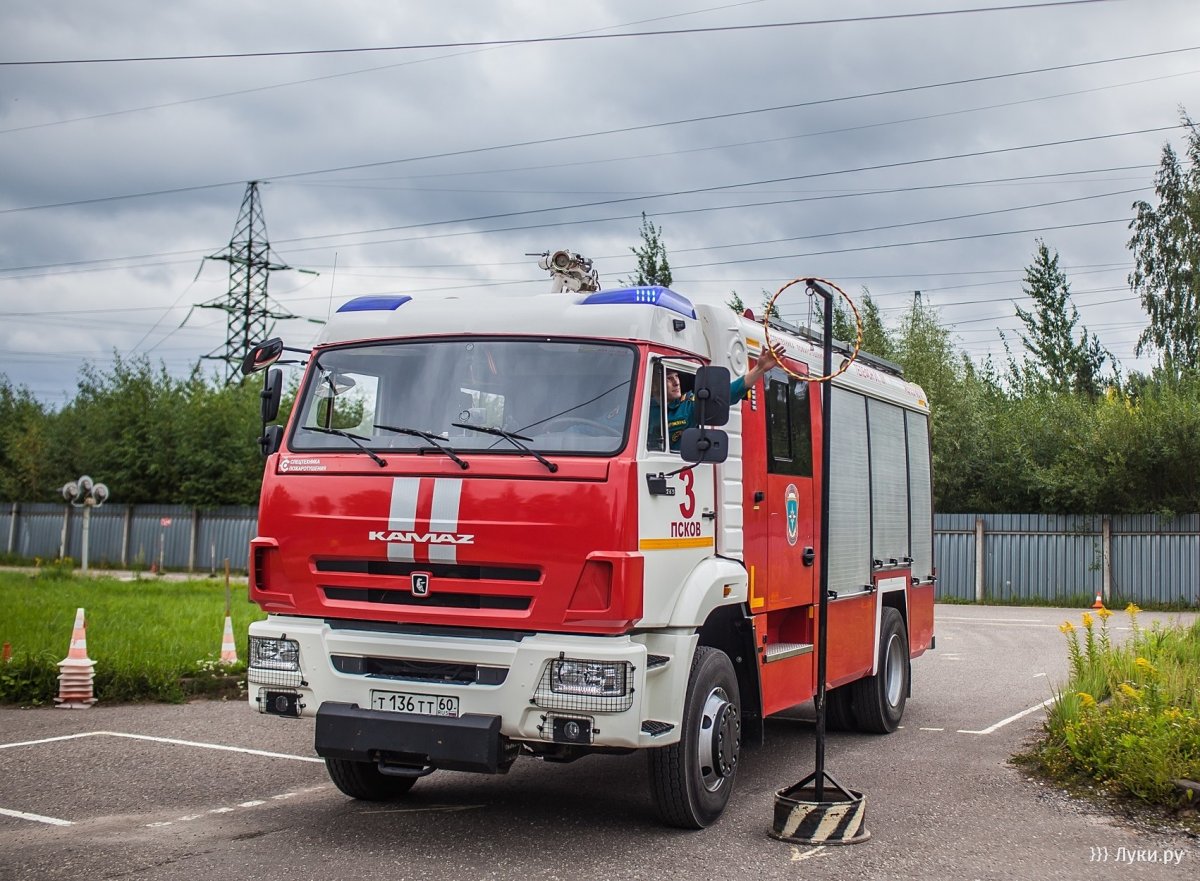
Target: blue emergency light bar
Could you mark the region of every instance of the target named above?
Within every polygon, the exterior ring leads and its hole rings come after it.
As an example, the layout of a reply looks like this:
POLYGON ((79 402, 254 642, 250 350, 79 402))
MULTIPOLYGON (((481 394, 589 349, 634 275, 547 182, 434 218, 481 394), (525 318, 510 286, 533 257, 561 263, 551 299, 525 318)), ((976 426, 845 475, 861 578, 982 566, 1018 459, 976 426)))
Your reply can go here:
POLYGON ((646 286, 597 292, 590 295, 583 301, 582 305, 613 304, 638 304, 655 305, 694 319, 697 317, 693 304, 685 297, 667 288, 659 286, 646 286))
POLYGON ((394 310, 405 303, 410 301, 413 297, 406 295, 394 295, 390 296, 364 296, 353 299, 340 306, 337 312, 379 311, 389 311, 394 310))

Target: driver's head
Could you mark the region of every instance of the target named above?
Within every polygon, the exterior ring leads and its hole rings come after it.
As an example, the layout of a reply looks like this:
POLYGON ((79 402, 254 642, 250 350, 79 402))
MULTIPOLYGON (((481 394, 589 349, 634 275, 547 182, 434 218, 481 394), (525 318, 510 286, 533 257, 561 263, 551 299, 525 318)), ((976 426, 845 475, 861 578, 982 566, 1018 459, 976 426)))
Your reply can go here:
POLYGON ((666 370, 666 387, 667 399, 670 403, 682 399, 682 390, 680 376, 677 370, 666 370))

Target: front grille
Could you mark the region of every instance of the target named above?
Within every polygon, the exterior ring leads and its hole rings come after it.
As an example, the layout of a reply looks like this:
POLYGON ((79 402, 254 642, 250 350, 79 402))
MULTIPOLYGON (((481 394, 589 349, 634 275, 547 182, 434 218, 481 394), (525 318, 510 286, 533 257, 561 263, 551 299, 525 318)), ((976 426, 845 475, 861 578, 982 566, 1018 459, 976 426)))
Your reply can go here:
POLYGON ((331 586, 320 586, 328 599, 383 604, 450 609, 511 610, 522 611, 528 609, 531 603, 530 597, 467 593, 451 593, 441 592, 422 597, 415 596, 410 591, 379 588, 358 588, 331 586))
POLYGON ((324 559, 315 561, 315 569, 320 572, 390 576, 408 576, 415 572, 428 573, 437 578, 472 580, 538 582, 542 576, 537 568, 453 564, 425 562, 407 562, 373 559, 324 559))
POLYGON ((331 660, 335 669, 342 673, 384 679, 440 683, 498 685, 503 683, 507 675, 507 668, 448 662, 436 662, 393 658, 332 655, 331 660))

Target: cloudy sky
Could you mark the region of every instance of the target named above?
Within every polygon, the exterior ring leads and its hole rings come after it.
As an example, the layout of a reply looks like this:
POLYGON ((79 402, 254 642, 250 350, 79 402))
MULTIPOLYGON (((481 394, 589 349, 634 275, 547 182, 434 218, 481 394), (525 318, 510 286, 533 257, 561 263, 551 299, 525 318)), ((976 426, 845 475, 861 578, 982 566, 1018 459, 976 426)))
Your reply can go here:
MULTIPOLYGON (((226 315, 193 305, 221 300, 228 287, 228 265, 202 259, 228 246, 247 180, 259 179, 273 258, 301 270, 272 272, 269 289, 275 308, 301 317, 276 328, 291 344, 309 344, 332 307, 360 294, 482 291, 502 298, 547 289, 546 277, 524 253, 566 247, 592 257, 607 287, 630 275, 641 211, 662 227, 678 291, 698 299, 725 299, 735 290, 750 304, 795 275, 823 275, 856 294, 866 285, 888 318, 898 316, 918 289, 973 357, 1004 356, 997 328, 1009 328, 1038 236, 1060 253, 1082 318, 1128 369, 1149 366, 1132 353, 1145 316, 1127 286, 1130 203, 1153 196, 1153 176, 1164 143, 1180 147, 1179 106, 1200 114, 1200 18, 1193 0, 1116 0, 1047 5, 1031 0, 895 0, 891 3, 681 0, 362 2, 56 2, 8 0, 0 41, 0 372, 56 407, 72 397, 81 364, 143 353, 181 375, 224 343, 226 315), (438 48, 246 57, 258 53, 432 45, 438 48), (180 55, 227 57, 87 63, 19 64, 180 55)), ((803 318, 799 296, 784 311, 803 318)))

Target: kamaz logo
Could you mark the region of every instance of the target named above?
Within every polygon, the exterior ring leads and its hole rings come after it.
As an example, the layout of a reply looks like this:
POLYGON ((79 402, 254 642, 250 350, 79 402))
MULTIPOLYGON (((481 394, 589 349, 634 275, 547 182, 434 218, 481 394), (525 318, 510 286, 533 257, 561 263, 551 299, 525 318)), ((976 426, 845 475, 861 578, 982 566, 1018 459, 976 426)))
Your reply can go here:
POLYGON ((473 544, 474 535, 443 532, 432 532, 420 533, 409 531, 370 531, 368 540, 413 544, 447 544, 460 545, 473 544))

